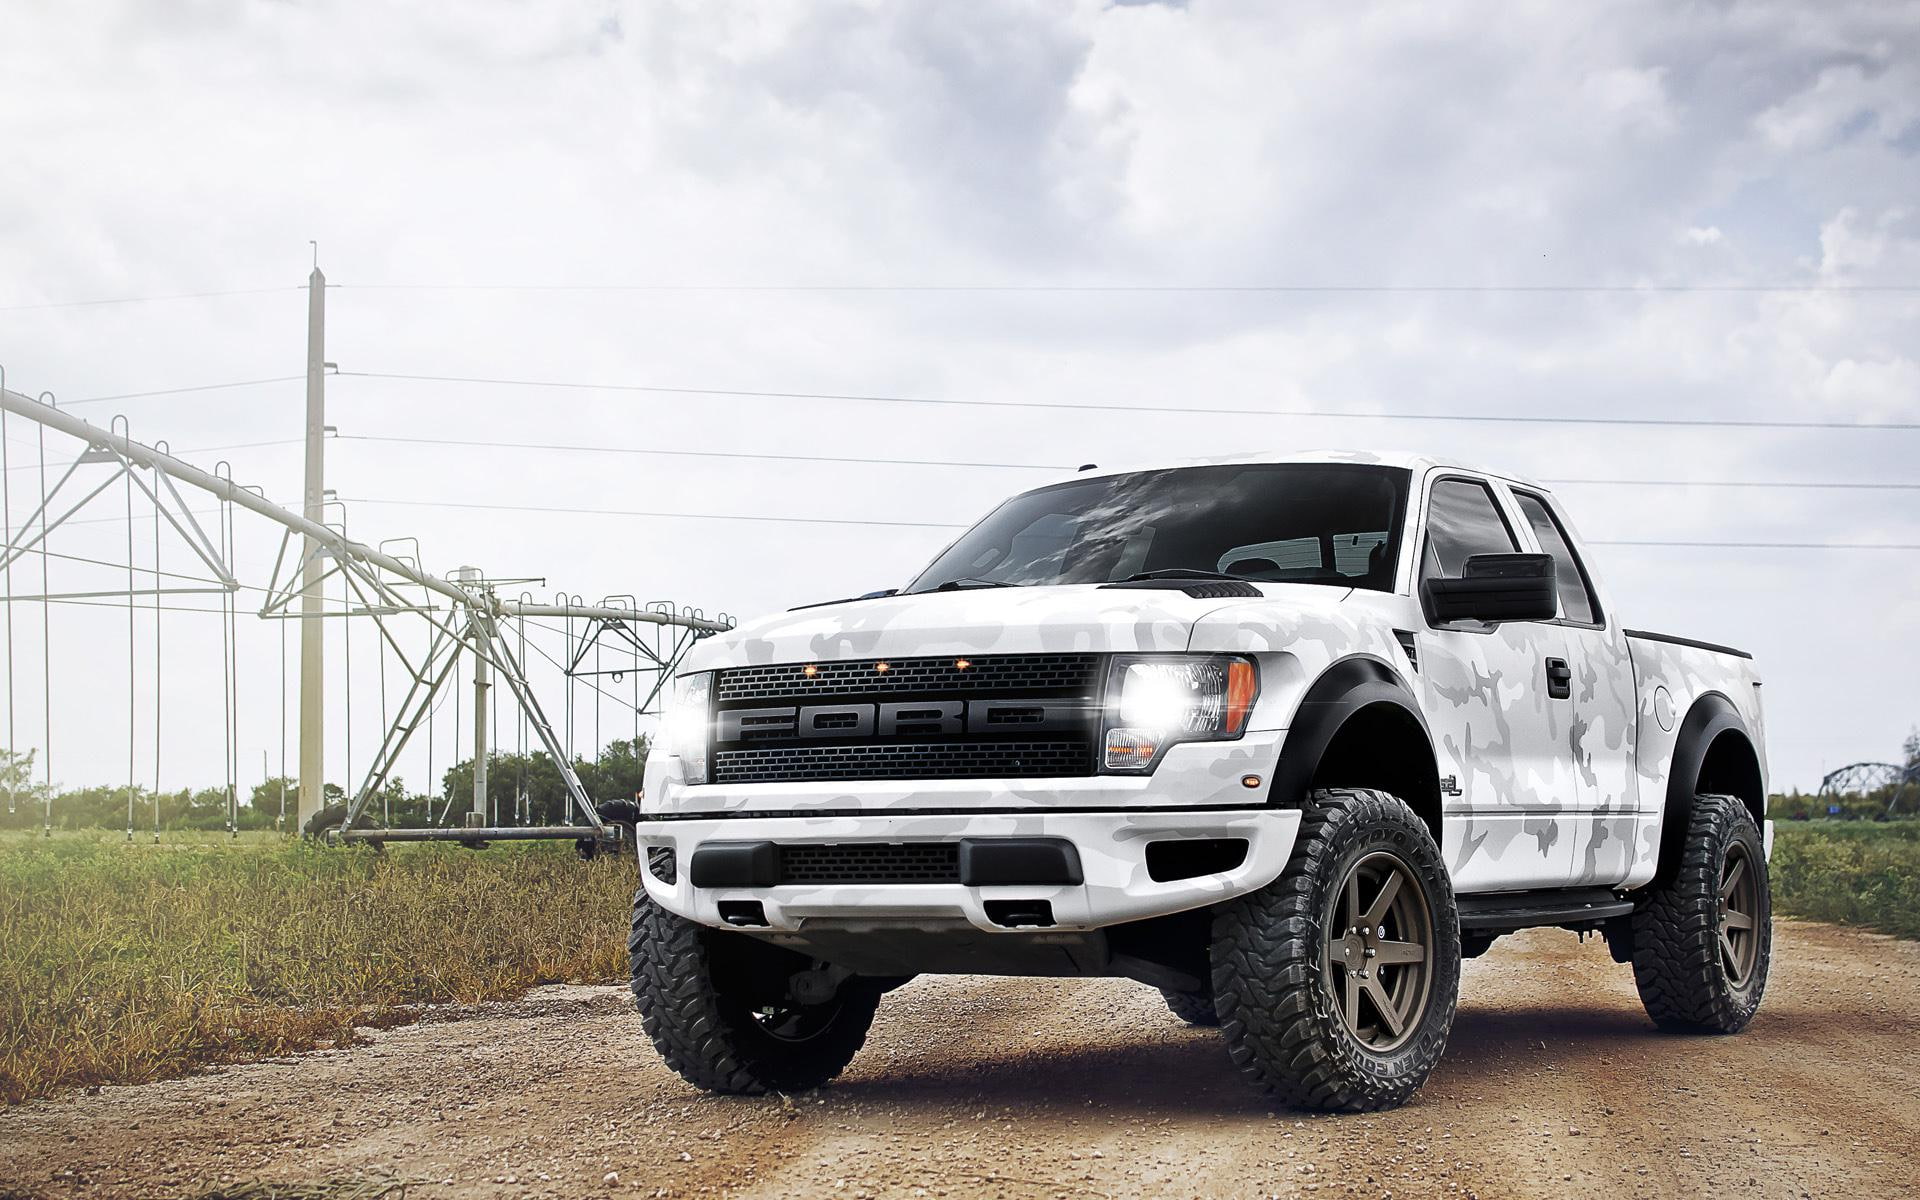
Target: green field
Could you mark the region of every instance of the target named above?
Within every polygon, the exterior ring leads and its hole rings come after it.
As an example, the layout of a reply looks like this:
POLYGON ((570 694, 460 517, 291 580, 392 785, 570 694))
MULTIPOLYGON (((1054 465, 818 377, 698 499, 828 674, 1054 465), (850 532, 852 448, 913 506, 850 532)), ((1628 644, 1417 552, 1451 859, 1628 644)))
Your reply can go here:
MULTIPOLYGON (((473 851, 453 846, 399 845, 386 851, 316 847, 268 835, 169 834, 159 846, 101 833, 0 835, 0 1095, 9 1103, 78 1085, 163 1079, 211 1062, 234 1061, 349 1041, 355 1026, 404 1022, 420 1004, 505 998, 543 982, 612 980, 624 976, 623 937, 636 870, 624 857, 581 863, 568 846, 536 843, 473 851)), ((1780 823, 1772 867, 1777 912, 1920 937, 1920 821, 1780 823)))
POLYGON ((451 846, 402 845, 386 851, 316 847, 260 834, 236 841, 217 835, 173 835, 158 847, 106 834, 0 835, 0 1095, 8 1104, 77 1084, 142 1081, 176 1075, 204 1063, 245 1059, 349 1041, 355 1025, 405 1021, 414 1005, 507 997, 543 982, 610 980, 624 975, 623 939, 636 870, 625 858, 579 862, 569 844, 506 845, 479 852, 451 846))
POLYGON ((1778 822, 1771 868, 1777 913, 1867 927, 1908 938, 1920 938, 1920 820, 1911 819, 1891 822, 1849 821, 1778 822))

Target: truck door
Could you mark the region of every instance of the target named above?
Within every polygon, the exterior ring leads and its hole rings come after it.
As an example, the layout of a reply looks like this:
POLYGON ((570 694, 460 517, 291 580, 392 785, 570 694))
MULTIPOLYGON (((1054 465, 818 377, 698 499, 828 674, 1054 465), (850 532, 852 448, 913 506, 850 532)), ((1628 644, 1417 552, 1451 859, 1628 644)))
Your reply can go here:
POLYGON ((1642 820, 1635 769, 1637 714, 1633 673, 1624 631, 1605 611, 1563 519, 1547 496, 1514 488, 1511 494, 1540 551, 1554 556, 1560 601, 1559 622, 1565 640, 1571 676, 1573 722, 1569 742, 1573 755, 1577 789, 1576 819, 1572 832, 1572 882, 1581 885, 1615 885, 1626 880, 1635 860, 1635 846, 1642 820))
MULTIPOLYGON (((1432 622, 1416 638, 1428 722, 1439 764, 1443 795, 1443 848, 1457 891, 1478 892, 1566 886, 1572 872, 1572 850, 1568 811, 1577 801, 1569 739, 1573 716, 1571 702, 1550 695, 1548 670, 1567 655, 1562 628, 1552 622, 1432 622)), ((1429 489, 1418 580, 1459 576, 1468 557, 1482 553, 1512 553, 1522 548, 1508 515, 1487 480, 1452 475, 1437 477, 1429 489)))

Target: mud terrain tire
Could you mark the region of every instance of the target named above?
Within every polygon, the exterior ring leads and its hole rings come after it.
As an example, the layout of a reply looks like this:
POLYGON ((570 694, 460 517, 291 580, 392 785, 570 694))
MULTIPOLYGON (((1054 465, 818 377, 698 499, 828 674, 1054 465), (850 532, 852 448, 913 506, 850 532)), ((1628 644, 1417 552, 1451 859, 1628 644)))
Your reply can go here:
POLYGON ((1450 878, 1430 831, 1405 803, 1384 791, 1323 788, 1309 794, 1289 865, 1273 884, 1223 905, 1215 914, 1212 949, 1214 998, 1232 1059, 1250 1083, 1281 1105, 1323 1111, 1371 1111, 1400 1106, 1418 1090, 1444 1052, 1457 1002, 1460 968, 1460 933, 1450 878), (1368 915, 1365 935, 1358 921, 1340 925, 1358 912, 1368 915), (1390 998, 1387 1006, 1375 1004, 1375 992, 1390 998))
POLYGON ((1220 1022, 1212 994, 1207 991, 1186 992, 1162 988, 1161 993, 1170 1011, 1188 1025, 1209 1028, 1219 1026, 1220 1022))
POLYGON ((1696 795, 1678 867, 1672 878, 1651 888, 1632 916, 1635 983, 1647 1012, 1662 1029, 1678 1032, 1733 1034, 1745 1028, 1759 1006, 1768 976, 1771 951, 1770 887, 1761 833, 1745 806, 1736 796, 1696 795))
POLYGON ((826 1083, 844 1069, 863 1044, 876 1011, 881 989, 867 981, 851 978, 827 1004, 802 1005, 774 995, 794 969, 804 969, 809 963, 784 951, 723 930, 710 930, 664 909, 651 900, 643 887, 635 896, 629 944, 631 986, 645 1030, 668 1066, 691 1084, 711 1092, 744 1095, 808 1091, 826 1083))

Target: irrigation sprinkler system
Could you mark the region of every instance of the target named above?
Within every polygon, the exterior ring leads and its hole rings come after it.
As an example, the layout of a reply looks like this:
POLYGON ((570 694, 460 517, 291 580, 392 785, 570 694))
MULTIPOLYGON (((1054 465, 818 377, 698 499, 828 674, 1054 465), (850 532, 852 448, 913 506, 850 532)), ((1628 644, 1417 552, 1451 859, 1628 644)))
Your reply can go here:
MULTIPOLYGON (((293 512, 234 480, 224 463, 209 472, 130 437, 123 417, 102 428, 60 409, 50 394, 35 398, 6 389, 0 373, 0 607, 5 609, 7 749, 16 750, 15 610, 39 608, 45 828, 52 830, 53 661, 51 611, 56 604, 127 611, 129 837, 133 828, 138 694, 135 618, 142 611, 153 615, 154 790, 157 837, 162 689, 161 615, 184 597, 214 597, 221 626, 223 732, 229 829, 235 828, 238 797, 240 655, 236 624, 242 593, 259 595, 258 617, 302 623, 303 648, 325 644, 306 630, 330 619, 373 626, 381 682, 382 738, 345 805, 323 806, 313 764, 303 761, 302 823, 312 832, 347 841, 451 840, 470 843, 523 838, 617 839, 576 770, 572 732, 575 684, 593 688, 597 747, 602 680, 631 681, 633 719, 656 710, 662 686, 695 639, 732 627, 730 617, 620 596, 593 603, 574 595, 539 603, 526 591, 509 600, 498 593, 538 580, 492 578, 469 566, 440 577, 424 569, 412 538, 369 545, 347 537, 344 518, 324 520, 337 501, 322 499, 316 516, 293 512), (390 829, 374 809, 406 749, 458 684, 464 664, 471 679, 473 802, 454 824, 455 798, 447 797, 432 828, 390 829), (543 750, 561 773, 570 823, 534 825, 522 794, 505 822, 489 800, 488 770, 498 718, 492 692, 505 688, 520 725, 519 748, 543 750), (125 562, 54 550, 54 535, 118 500, 110 519, 126 522, 125 562), (282 527, 279 548, 264 588, 243 583, 235 554, 235 518, 244 512, 282 527), (15 505, 8 424, 23 420, 37 427, 37 494, 15 505), (551 720, 528 675, 529 649, 552 660, 566 680, 564 737, 551 720), (51 562, 111 572, 111 583, 54 588, 51 562), (45 436, 50 432, 76 440, 81 450, 49 480, 45 436), (150 560, 136 563, 134 531, 149 519, 154 538, 150 560), (402 698, 395 711, 386 713, 388 662, 396 663, 402 698), (210 529, 186 501, 194 493, 216 500, 210 529), (538 648, 539 635, 557 631, 564 642, 557 656, 538 648), (162 537, 174 548, 187 570, 163 568, 162 537), (39 586, 16 591, 16 568, 39 586), (602 665, 610 647, 621 665, 611 671, 602 665)), ((320 711, 302 711, 302 753, 316 752, 307 736, 323 726, 320 711)), ((321 691, 302 669, 303 709, 321 691)), ((350 675, 345 693, 347 738, 352 731, 350 675)), ((353 669, 352 642, 346 639, 345 671, 353 669)))

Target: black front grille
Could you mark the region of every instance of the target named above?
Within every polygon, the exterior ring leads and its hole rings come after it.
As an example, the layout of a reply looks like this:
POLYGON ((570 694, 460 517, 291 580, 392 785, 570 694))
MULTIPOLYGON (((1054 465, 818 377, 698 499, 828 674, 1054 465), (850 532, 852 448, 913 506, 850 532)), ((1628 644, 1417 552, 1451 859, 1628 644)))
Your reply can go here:
POLYGON ((875 659, 746 667, 719 672, 715 690, 715 742, 710 746, 711 782, 727 783, 1087 776, 1093 773, 1106 659, 1099 654, 1035 654, 875 659))
POLYGON ((717 681, 716 700, 721 704, 885 694, 945 695, 986 692, 1017 695, 1037 691, 1089 696, 1098 683, 1101 656, 1092 654, 1045 654, 978 657, 930 657, 775 665, 724 670, 717 681))
POLYGON ((895 844, 853 843, 849 844, 791 844, 780 847, 781 881, 786 884, 931 884, 959 882, 958 843, 917 843, 895 844))
POLYGON ((924 744, 786 746, 779 749, 720 751, 713 755, 713 783, 950 778, 1025 778, 1092 774, 1093 768, 1091 738, 1041 742, 955 742, 924 744))

